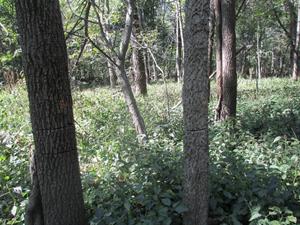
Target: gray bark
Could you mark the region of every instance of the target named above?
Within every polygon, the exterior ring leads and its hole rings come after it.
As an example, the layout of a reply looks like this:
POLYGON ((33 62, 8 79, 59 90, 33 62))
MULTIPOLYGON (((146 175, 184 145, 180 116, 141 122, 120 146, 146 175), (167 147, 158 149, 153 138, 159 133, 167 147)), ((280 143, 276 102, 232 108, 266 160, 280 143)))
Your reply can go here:
POLYGON ((188 207, 188 211, 184 215, 184 225, 207 225, 209 192, 208 194, 208 99, 209 95, 208 86, 208 75, 207 71, 208 61, 208 37, 209 29, 208 25, 209 19, 209 0, 188 0, 186 4, 186 9, 185 46, 185 73, 182 98, 183 96, 184 129, 185 133, 184 142, 184 204, 188 207))
POLYGON ((19 28, 23 57, 24 69, 29 98, 31 119, 35 148, 32 164, 32 188, 26 213, 26 217, 25 221, 26 225, 86 225, 78 159, 75 135, 75 129, 72 105, 72 100, 68 75, 68 63, 66 46, 64 36, 59 3, 57 0, 48 1, 44 0, 37 2, 29 0, 17 0, 16 5, 17 19, 19 28))

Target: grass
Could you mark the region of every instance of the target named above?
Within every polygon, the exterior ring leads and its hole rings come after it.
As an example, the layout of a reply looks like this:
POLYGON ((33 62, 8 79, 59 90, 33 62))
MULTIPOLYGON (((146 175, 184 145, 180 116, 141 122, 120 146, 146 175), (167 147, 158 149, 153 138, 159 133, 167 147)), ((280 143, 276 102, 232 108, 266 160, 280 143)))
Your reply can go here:
MULTIPOLYGON (((122 95, 119 91, 101 87, 83 90, 75 89, 73 93, 78 147, 79 151, 85 201, 90 224, 143 225, 156 225, 181 224, 181 218, 186 209, 182 202, 182 106, 175 107, 180 100, 181 86, 174 83, 168 83, 169 94, 167 100, 162 84, 150 85, 148 97, 137 99, 146 123, 149 135, 149 142, 141 147, 138 143, 122 95), (166 110, 169 103, 170 109, 166 110)), ((239 80, 237 124, 234 133, 229 124, 214 123, 212 119, 216 96, 212 95, 210 122, 210 221, 214 224, 232 224, 271 225, 300 224, 300 175, 299 171, 300 157, 300 84, 286 79, 262 79, 259 84, 258 93, 255 88, 255 81, 239 80)), ((33 147, 28 108, 27 94, 24 86, 21 82, 13 91, 0 88, 0 224, 24 224, 24 210, 28 197, 30 185, 28 158, 29 152, 33 147)), ((215 88, 213 83, 212 93, 215 88)))

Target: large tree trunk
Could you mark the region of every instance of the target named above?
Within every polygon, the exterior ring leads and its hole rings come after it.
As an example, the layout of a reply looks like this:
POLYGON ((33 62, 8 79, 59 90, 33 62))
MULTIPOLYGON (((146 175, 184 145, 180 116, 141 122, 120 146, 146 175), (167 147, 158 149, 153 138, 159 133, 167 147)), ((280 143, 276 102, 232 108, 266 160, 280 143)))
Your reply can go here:
POLYGON ((68 64, 67 53, 62 24, 59 3, 57 0, 41 0, 38 2, 26 0, 17 0, 16 5, 17 17, 21 39, 24 67, 29 98, 31 119, 35 148, 34 156, 32 162, 32 172, 33 186, 26 214, 26 225, 86 225, 85 217, 76 142, 75 135, 75 128, 72 107, 72 100, 68 75, 68 64))
POLYGON ((140 38, 141 26, 138 14, 138 11, 136 6, 134 6, 133 25, 132 36, 133 34, 134 40, 130 43, 132 43, 133 50, 132 54, 133 70, 135 81, 135 93, 138 95, 147 95, 147 80, 144 61, 143 50, 144 49, 140 48, 139 43, 141 43, 140 38))
POLYGON ((293 68, 293 72, 292 79, 297 81, 300 75, 300 53, 299 49, 300 41, 300 0, 298 0, 297 13, 298 13, 297 26, 296 36, 295 47, 294 55, 293 68))
POLYGON ((208 90, 208 75, 207 71, 208 61, 208 36, 209 30, 208 26, 209 14, 209 0, 188 0, 186 6, 185 50, 185 72, 183 90, 184 128, 185 132, 184 143, 184 204, 188 207, 188 211, 184 215, 184 225, 207 225, 209 192, 208 191, 208 99, 209 95, 208 90))
POLYGON ((217 84, 218 104, 216 110, 216 120, 225 120, 228 118, 232 118, 236 116, 237 81, 236 66, 236 47, 235 24, 235 0, 228 0, 224 1, 216 0, 215 2, 216 12, 215 10, 216 18, 216 22, 217 54, 216 52, 217 60, 217 84))

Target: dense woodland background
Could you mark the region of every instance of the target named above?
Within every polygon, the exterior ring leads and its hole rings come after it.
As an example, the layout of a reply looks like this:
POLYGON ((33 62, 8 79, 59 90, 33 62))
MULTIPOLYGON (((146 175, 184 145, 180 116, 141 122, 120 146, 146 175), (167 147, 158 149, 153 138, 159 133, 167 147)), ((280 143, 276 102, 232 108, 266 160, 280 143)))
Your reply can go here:
MULTIPOLYGON (((182 225, 183 217, 188 210, 185 200, 187 194, 183 186, 184 179, 183 152, 185 134, 183 116, 182 93, 183 77, 187 76, 185 60, 186 16, 188 11, 185 1, 149 0, 126 1, 112 0, 86 1, 80 0, 61 0, 60 7, 68 55, 69 77, 71 84, 74 107, 74 114, 84 201, 89 224, 115 225, 182 225), (132 33, 128 32, 130 8, 128 3, 132 2, 132 33)), ((210 96, 208 113, 209 141, 209 206, 208 224, 219 224, 284 225, 300 223, 300 169, 300 108, 299 77, 300 3, 292 0, 261 1, 257 0, 231 0, 223 22, 231 23, 234 33, 234 44, 224 52, 231 54, 227 57, 233 76, 230 94, 232 102, 237 102, 237 107, 225 115, 219 107, 223 99, 220 95, 220 73, 218 66, 220 31, 216 1, 211 1, 209 14, 202 24, 208 36, 207 51, 207 70, 204 81, 210 79, 210 89, 200 91, 210 96), (238 87, 236 97, 234 91, 235 83, 238 87)), ((0 0, 0 224, 24 224, 26 207, 32 187, 29 172, 30 158, 34 149, 32 129, 30 121, 29 108, 20 41, 20 15, 18 23, 13 1, 0 0)))

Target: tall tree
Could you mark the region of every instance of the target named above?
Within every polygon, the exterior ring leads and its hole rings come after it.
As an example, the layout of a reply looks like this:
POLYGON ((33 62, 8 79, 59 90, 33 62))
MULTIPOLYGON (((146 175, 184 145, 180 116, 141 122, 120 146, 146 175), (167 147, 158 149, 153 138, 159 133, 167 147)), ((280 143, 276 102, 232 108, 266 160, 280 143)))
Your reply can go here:
POLYGON ((60 9, 58 0, 42 0, 38 1, 26 0, 16 0, 16 7, 17 17, 21 41, 23 55, 24 69, 28 91, 32 128, 34 139, 35 149, 31 163, 32 173, 32 188, 26 215, 26 225, 86 225, 83 200, 75 135, 75 129, 72 105, 72 100, 68 75, 68 64, 67 53, 62 24, 60 9))
POLYGON ((300 0, 298 0, 297 3, 297 15, 298 13, 297 20, 296 36, 295 45, 295 50, 293 55, 294 55, 293 59, 294 59, 293 71, 293 75, 292 76, 293 80, 298 80, 298 79, 300 75, 300 48, 299 50, 300 46, 300 0))
POLYGON ((144 54, 144 50, 140 47, 141 41, 141 32, 142 26, 141 21, 139 18, 139 12, 137 7, 135 3, 133 10, 133 24, 131 44, 132 44, 132 54, 133 70, 135 82, 135 93, 138 95, 146 95, 147 93, 147 80, 145 68, 144 54))
POLYGON ((184 201, 189 210, 184 215, 184 225, 206 225, 208 214, 208 201, 209 197, 208 188, 208 99, 209 95, 208 82, 208 47, 209 21, 210 7, 209 0, 188 0, 186 3, 186 22, 185 33, 185 71, 183 91, 184 129, 185 133, 184 142, 184 201))
POLYGON ((85 25, 85 36, 93 46, 100 52, 115 66, 117 71, 117 75, 120 81, 124 97, 135 128, 137 134, 141 137, 140 140, 147 138, 147 134, 145 125, 144 120, 140 112, 126 73, 125 63, 131 35, 132 35, 133 21, 133 8, 135 4, 135 0, 127 0, 127 11, 125 21, 125 26, 122 35, 119 47, 119 50, 116 50, 114 46, 104 31, 104 25, 103 21, 100 16, 101 12, 101 7, 98 6, 95 1, 89 1, 85 9, 85 19, 84 17, 85 25), (89 32, 90 15, 91 7, 96 15, 97 25, 99 29, 100 33, 100 40, 102 45, 106 48, 104 50, 102 46, 98 44, 98 40, 94 40, 90 37, 89 32))
POLYGON ((235 0, 215 0, 216 29, 216 35, 217 47, 216 51, 217 69, 217 88, 218 102, 216 110, 216 120, 224 120, 231 117, 235 117, 236 113, 237 84, 236 63, 236 47, 235 24, 235 0))

